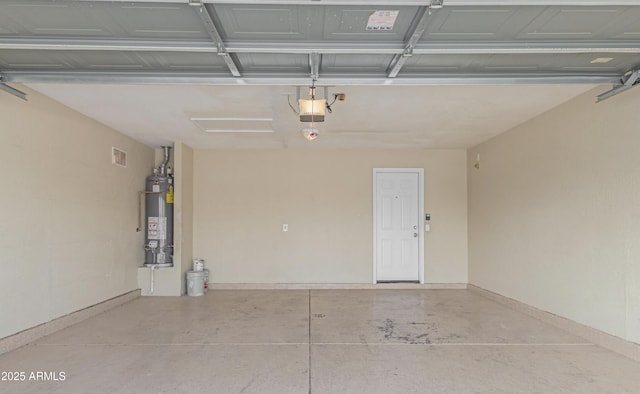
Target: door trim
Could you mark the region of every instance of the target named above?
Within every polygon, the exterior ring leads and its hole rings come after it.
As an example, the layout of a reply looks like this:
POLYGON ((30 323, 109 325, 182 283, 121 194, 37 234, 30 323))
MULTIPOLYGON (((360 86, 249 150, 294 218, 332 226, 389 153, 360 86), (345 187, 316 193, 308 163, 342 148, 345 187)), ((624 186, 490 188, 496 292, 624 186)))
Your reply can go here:
POLYGON ((419 280, 421 284, 425 284, 424 271, 424 267, 425 263, 424 258, 424 186, 424 168, 373 168, 373 256, 373 284, 377 284, 377 233, 377 174, 380 173, 414 173, 418 174, 418 184, 419 194, 418 198, 419 210, 419 252, 419 280))

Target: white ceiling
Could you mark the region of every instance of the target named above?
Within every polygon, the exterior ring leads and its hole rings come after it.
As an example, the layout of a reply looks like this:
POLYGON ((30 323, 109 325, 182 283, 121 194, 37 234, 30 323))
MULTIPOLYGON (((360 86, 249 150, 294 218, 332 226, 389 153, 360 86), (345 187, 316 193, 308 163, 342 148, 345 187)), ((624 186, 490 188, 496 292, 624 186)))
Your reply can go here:
POLYGON ((300 122, 287 103, 287 95, 291 94, 291 102, 295 105, 295 87, 273 86, 118 85, 109 84, 29 84, 30 87, 126 135, 154 147, 180 140, 195 149, 269 149, 290 148, 381 149, 468 148, 506 131, 594 87, 593 85, 455 86, 391 86, 365 87, 351 86, 330 88, 329 93, 346 92, 346 100, 333 104, 333 113, 326 116, 326 121, 320 124, 320 138, 310 143, 301 136, 300 129, 306 124, 300 122), (273 133, 205 133, 191 121, 192 117, 272 118, 273 133))

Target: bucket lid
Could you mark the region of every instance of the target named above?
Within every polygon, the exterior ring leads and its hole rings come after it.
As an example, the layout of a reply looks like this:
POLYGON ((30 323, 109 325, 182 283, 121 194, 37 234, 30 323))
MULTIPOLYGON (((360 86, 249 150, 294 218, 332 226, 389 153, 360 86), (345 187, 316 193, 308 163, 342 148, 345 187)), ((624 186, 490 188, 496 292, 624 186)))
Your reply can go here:
POLYGON ((204 271, 187 271, 186 274, 187 277, 193 277, 204 276, 204 271))

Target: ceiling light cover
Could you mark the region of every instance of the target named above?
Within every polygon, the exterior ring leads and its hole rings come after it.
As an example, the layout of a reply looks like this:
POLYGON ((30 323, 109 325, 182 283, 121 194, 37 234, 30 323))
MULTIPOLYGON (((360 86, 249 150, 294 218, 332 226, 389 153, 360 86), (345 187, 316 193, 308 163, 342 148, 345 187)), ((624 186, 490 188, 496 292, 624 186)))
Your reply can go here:
POLYGON ((301 122, 323 122, 325 115, 326 99, 299 99, 300 119, 301 122))

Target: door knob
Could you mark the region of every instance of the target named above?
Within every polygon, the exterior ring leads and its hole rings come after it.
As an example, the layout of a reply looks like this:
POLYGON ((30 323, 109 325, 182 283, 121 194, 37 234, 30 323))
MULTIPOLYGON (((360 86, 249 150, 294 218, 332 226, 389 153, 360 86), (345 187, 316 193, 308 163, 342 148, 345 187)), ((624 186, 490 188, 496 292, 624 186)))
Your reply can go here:
POLYGON ((417 232, 413 234, 414 237, 418 237, 418 233, 417 232))

